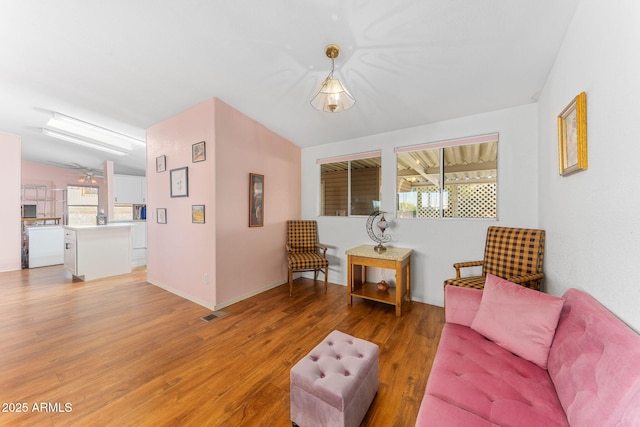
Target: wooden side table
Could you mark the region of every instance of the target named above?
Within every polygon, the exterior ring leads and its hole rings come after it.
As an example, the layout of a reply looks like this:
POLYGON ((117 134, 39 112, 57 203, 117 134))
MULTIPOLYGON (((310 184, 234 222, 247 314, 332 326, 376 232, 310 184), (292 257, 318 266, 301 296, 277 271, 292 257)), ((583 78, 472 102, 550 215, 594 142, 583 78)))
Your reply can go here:
POLYGON ((353 296, 396 306, 396 316, 401 316, 401 307, 403 299, 410 302, 411 281, 410 276, 410 268, 412 249, 400 248, 389 248, 381 253, 376 252, 373 245, 361 245, 345 251, 348 261, 348 305, 352 305, 353 296), (395 270, 396 276, 396 287, 383 292, 378 290, 376 284, 366 282, 366 266, 391 269, 395 270))

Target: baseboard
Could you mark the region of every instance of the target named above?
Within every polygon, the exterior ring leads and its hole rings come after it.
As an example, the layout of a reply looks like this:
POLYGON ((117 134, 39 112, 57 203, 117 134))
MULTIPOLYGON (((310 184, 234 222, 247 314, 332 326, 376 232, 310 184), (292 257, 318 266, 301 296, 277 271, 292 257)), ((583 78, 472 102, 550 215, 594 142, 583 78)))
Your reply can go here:
POLYGON ((287 280, 274 284, 273 284, 249 293, 240 296, 231 300, 212 306, 208 303, 162 283, 154 280, 147 279, 147 281, 153 285, 163 289, 178 296, 214 311, 218 310, 256 295, 289 282, 287 280))
POLYGON ((151 280, 147 278, 147 282, 185 299, 212 310, 214 311, 217 309, 206 302, 185 293, 179 290, 173 288, 160 282, 154 281, 156 280, 151 280))
POLYGON ((217 304, 216 303, 215 310, 221 309, 233 304, 261 293, 274 288, 282 285, 289 282, 285 279, 284 281, 271 285, 249 293, 243 295, 223 303, 217 304))

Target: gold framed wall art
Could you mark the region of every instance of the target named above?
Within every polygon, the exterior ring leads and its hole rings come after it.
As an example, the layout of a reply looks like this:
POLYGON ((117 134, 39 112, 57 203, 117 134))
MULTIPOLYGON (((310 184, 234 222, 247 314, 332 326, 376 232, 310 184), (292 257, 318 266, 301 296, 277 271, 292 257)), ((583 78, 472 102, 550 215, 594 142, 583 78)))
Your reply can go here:
POLYGON ((205 205, 192 205, 192 223, 203 224, 205 223, 205 205))
POLYGON ((586 93, 582 92, 574 98, 566 108, 562 111, 558 117, 558 136, 559 158, 559 171, 560 175, 565 176, 587 169, 587 132, 586 109, 586 93))

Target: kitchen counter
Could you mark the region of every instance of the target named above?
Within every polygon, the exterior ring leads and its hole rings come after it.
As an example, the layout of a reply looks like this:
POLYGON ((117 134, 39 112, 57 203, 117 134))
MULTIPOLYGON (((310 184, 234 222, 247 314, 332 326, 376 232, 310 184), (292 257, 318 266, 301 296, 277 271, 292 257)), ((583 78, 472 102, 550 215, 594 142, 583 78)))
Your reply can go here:
POLYGON ((116 223, 99 226, 95 225, 81 226, 64 226, 64 260, 65 268, 78 278, 85 280, 92 280, 131 272, 131 224, 116 223))
POLYGON ((78 230, 101 229, 108 229, 116 227, 131 227, 131 222, 113 222, 106 225, 80 225, 76 226, 64 225, 63 228, 65 229, 78 231, 78 230))

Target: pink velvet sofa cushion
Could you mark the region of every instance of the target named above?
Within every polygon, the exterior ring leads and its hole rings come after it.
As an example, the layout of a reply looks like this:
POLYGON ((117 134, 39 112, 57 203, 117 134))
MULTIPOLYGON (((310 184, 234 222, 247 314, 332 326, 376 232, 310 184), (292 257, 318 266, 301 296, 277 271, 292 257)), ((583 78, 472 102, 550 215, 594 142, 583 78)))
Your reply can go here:
POLYGON ((563 305, 563 299, 521 286, 488 273, 480 305, 477 313, 470 327, 504 348, 534 363, 546 370, 549 350, 555 333, 558 321, 563 305))
POLYGON ((470 320, 479 309, 481 300, 476 290, 446 286, 445 291, 446 321, 415 426, 473 427, 478 426, 538 426, 606 427, 610 426, 625 427, 640 426, 640 336, 618 319, 587 293, 571 288, 563 296, 564 304, 549 353, 546 370, 507 351, 469 328, 470 320))
POLYGON ((547 371, 532 363, 515 355, 485 338, 467 326, 447 322, 443 328, 440 342, 428 381, 416 426, 462 427, 481 426, 547 427, 568 425, 553 385, 547 371))
POLYGON ((455 286, 445 286, 445 319, 447 323, 454 323, 470 327, 475 317, 480 305, 483 293, 482 289, 466 288, 455 286))
POLYGON ((640 336, 632 330, 587 293, 576 289, 568 289, 564 295, 564 306, 549 354, 548 369, 571 426, 579 427, 640 426, 640 336))

